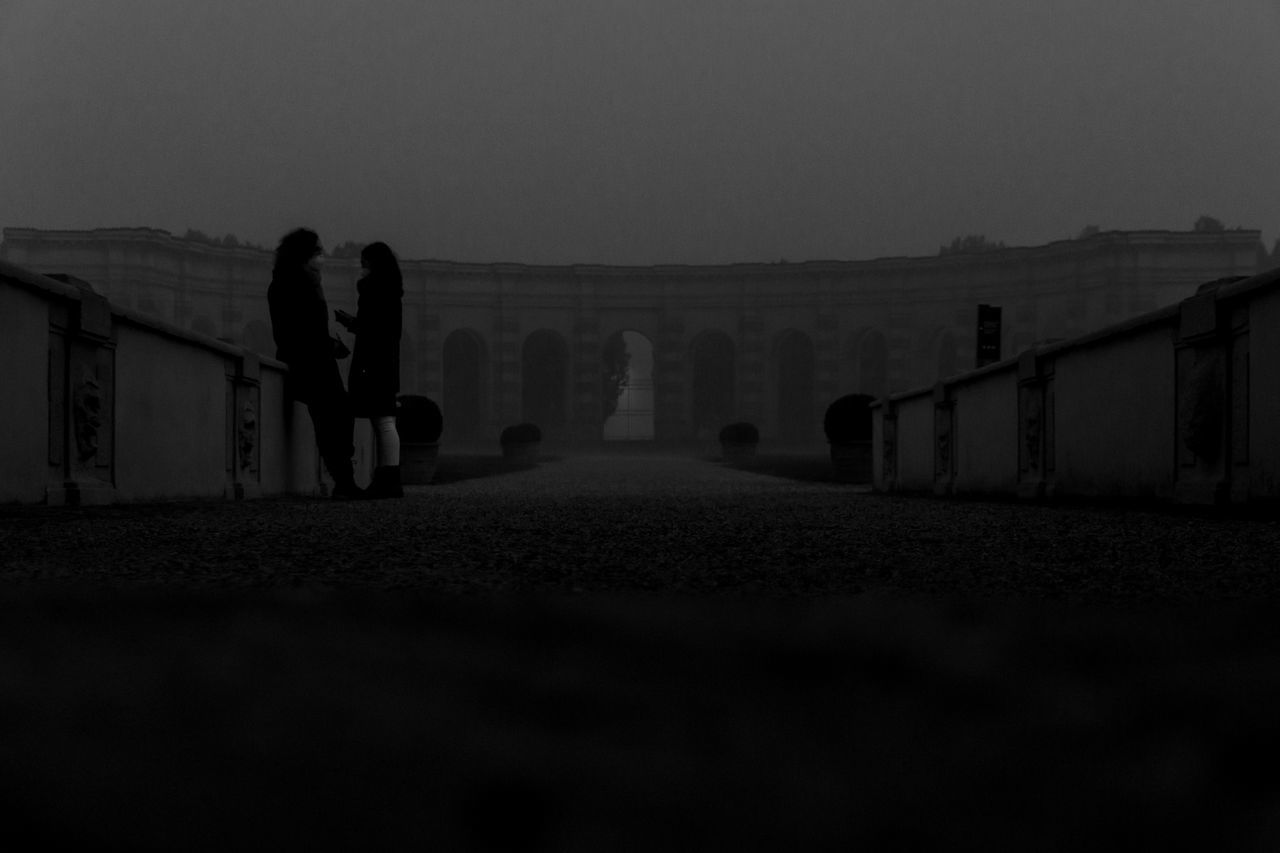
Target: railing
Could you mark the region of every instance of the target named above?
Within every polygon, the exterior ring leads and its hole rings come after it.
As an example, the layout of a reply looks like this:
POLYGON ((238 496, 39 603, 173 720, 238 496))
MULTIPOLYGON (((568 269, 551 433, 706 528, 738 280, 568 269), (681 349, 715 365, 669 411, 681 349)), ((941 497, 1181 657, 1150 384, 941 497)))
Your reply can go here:
POLYGON ((890 395, 873 405, 873 481, 881 491, 929 491, 940 494, 1149 498, 1196 504, 1261 502, 1280 498, 1280 286, 1280 270, 1251 277, 1210 282, 1181 303, 1081 337, 1030 350, 1019 357, 944 380, 931 388, 890 395))
MULTIPOLYGON (((319 461, 310 420, 304 407, 285 396, 285 365, 238 347, 112 305, 84 281, 40 275, 0 261, 0 327, 8 363, 0 382, 7 413, 0 421, 0 502, 70 504, 179 498, 242 497, 290 493, 322 493, 328 482, 319 461)), ((361 435, 359 456, 368 459, 367 441, 361 435)))

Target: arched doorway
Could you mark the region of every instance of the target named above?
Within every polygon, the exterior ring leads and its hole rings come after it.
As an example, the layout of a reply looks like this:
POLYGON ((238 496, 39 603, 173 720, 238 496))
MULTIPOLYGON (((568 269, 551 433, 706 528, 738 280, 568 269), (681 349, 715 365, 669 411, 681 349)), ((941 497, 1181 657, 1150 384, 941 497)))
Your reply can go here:
POLYGON ((654 434, 653 344, 646 336, 634 331, 616 332, 607 339, 603 348, 603 381, 602 395, 604 410, 603 438, 607 441, 653 440, 654 434))
POLYGON ((484 422, 484 406, 485 350, 482 335, 470 329, 457 329, 445 338, 443 349, 443 384, 442 407, 445 434, 448 439, 467 441, 481 439, 484 422))
POLYGON ((568 381, 568 347, 562 336, 550 330, 540 330, 530 334, 524 342, 522 350, 522 381, 521 386, 522 420, 533 423, 540 427, 546 437, 551 433, 562 429, 567 422, 568 381))
POLYGON ((792 330, 783 334, 777 344, 777 420, 779 441, 784 444, 805 444, 814 440, 816 433, 814 395, 815 358, 813 345, 808 336, 798 331, 792 330))
POLYGON ((692 347, 692 422, 696 436, 701 440, 713 439, 721 428, 734 418, 736 407, 735 391, 736 375, 734 342, 725 332, 709 331, 697 336, 692 347))

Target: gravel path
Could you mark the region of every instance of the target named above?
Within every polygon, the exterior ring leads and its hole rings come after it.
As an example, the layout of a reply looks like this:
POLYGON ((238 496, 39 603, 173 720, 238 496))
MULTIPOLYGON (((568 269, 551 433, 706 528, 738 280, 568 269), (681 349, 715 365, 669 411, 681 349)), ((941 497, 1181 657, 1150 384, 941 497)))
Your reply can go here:
POLYGON ((438 481, 398 501, 276 500, 67 509, 0 507, 0 796, 12 828, 80 847, 219 849, 327 844, 489 850, 938 848, 1006 845, 1043 851, 1106 844, 1270 850, 1280 843, 1280 745, 1274 721, 1280 712, 1279 525, 1272 521, 1183 513, 879 497, 852 486, 767 476, 692 458, 628 456, 555 459, 518 471, 485 459, 443 459, 438 481))

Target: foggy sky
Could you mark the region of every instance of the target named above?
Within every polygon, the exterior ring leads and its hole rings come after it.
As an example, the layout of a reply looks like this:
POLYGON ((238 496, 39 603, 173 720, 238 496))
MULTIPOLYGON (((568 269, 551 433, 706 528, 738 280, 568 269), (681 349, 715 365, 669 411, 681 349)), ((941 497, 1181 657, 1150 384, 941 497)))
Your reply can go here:
POLYGON ((1262 232, 1269 248, 1280 227, 1280 3, 1273 0, 460 0, 0 0, 0 225, 63 228, 142 226, 235 235, 271 247, 285 230, 306 223, 327 242, 387 240, 402 257, 537 263, 707 263, 928 255, 958 235, 980 233, 1014 246, 1072 237, 1084 227, 1188 229, 1201 213, 1262 232))

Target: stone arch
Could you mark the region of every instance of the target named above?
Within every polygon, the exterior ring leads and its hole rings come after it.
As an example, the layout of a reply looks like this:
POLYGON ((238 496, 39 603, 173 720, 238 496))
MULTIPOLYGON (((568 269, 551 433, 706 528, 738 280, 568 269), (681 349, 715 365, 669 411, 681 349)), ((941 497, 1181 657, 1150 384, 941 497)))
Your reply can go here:
POLYGON ((190 327, 191 331, 212 338, 218 338, 217 329, 213 321, 207 316, 202 314, 194 317, 191 322, 190 327))
POLYGON ((732 338, 725 332, 718 330, 707 330, 697 335, 690 344, 691 380, 691 421, 696 436, 701 439, 713 439, 717 434, 719 429, 733 420, 736 413, 736 349, 732 338))
MULTIPOLYGON (((625 354, 625 373, 615 391, 616 377, 605 376, 606 388, 601 389, 607 401, 609 394, 616 394, 616 404, 603 423, 603 437, 606 441, 651 440, 654 436, 654 349, 652 341, 645 334, 632 330, 623 330, 614 333, 605 339, 603 350, 607 355, 620 343, 625 354)), ((601 364, 606 373, 611 372, 611 366, 601 364)))
POLYGON ((551 433, 562 431, 567 422, 569 350, 564 337, 555 331, 543 329, 531 333, 526 337, 522 348, 521 371, 521 419, 538 425, 546 437, 551 433))
POLYGON ((888 392, 888 349, 884 334, 875 328, 864 333, 857 344, 856 359, 858 380, 856 391, 878 398, 885 396, 888 392))
POLYGON ((261 320, 253 320, 246 324, 241 334, 240 345, 249 350, 256 353, 273 357, 276 351, 273 334, 268 324, 261 320))
POLYGON ((455 329, 445 338, 442 355, 443 385, 441 406, 446 438, 454 440, 476 440, 481 439, 486 418, 488 355, 484 337, 478 332, 469 328, 455 329))
POLYGON ((778 336, 774 349, 777 427, 778 440, 784 444, 804 444, 814 440, 818 426, 815 422, 815 351, 811 337, 797 330, 789 329, 778 336))

